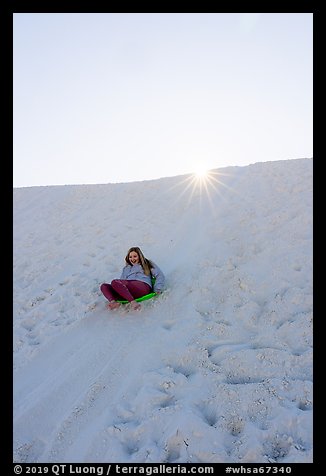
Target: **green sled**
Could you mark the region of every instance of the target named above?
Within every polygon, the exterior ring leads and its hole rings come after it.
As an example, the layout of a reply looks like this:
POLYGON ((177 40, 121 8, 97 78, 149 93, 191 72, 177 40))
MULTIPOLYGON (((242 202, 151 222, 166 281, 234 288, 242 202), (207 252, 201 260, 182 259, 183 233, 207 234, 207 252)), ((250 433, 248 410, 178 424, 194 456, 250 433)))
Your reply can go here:
MULTIPOLYGON (((155 294, 157 293, 153 292, 138 298, 135 298, 135 301, 140 302, 146 300, 147 300, 157 295, 155 294)), ((124 300, 119 300, 117 299, 116 301, 122 304, 126 304, 130 301, 124 300)))

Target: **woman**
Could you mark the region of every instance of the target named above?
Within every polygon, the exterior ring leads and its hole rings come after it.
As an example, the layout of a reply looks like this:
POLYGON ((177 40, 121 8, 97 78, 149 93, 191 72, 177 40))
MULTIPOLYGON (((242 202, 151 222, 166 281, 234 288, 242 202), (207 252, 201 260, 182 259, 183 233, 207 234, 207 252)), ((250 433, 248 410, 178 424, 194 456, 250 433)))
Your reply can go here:
POLYGON ((162 290, 164 285, 165 279, 164 275, 158 266, 151 261, 145 258, 139 247, 133 247, 129 249, 125 259, 126 264, 122 271, 120 279, 114 279, 111 284, 103 283, 100 287, 102 293, 109 301, 108 308, 111 310, 118 308, 121 304, 116 301, 122 299, 129 301, 133 310, 140 309, 141 305, 134 300, 152 292, 159 294, 162 290), (152 277, 156 279, 152 287, 152 277))

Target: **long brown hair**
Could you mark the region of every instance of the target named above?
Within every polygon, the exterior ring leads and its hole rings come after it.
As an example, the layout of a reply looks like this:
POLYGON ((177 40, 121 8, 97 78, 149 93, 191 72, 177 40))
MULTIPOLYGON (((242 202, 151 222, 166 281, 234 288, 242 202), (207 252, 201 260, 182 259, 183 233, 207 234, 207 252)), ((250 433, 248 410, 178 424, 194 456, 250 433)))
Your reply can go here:
POLYGON ((139 247, 131 247, 128 251, 127 256, 126 254, 125 260, 127 264, 132 265, 129 259, 129 255, 132 251, 137 253, 139 257, 140 263, 145 273, 148 277, 151 273, 150 269, 151 270, 154 267, 152 263, 149 259, 145 258, 142 252, 139 247))

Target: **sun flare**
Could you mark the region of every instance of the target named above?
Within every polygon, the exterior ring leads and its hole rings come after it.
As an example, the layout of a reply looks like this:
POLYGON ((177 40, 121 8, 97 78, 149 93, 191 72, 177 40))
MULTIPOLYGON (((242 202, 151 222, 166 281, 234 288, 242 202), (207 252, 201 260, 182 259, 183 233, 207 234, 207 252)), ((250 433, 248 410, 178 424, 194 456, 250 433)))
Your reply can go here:
POLYGON ((194 174, 197 178, 202 179, 206 178, 208 175, 208 170, 206 168, 202 167, 197 167, 195 170, 194 174))
POLYGON ((199 164, 192 169, 192 173, 187 174, 184 178, 176 183, 172 188, 177 187, 181 187, 180 197, 187 194, 189 204, 193 199, 202 207, 206 198, 206 206, 208 202, 213 211, 215 208, 214 202, 217 196, 224 198, 222 190, 227 189, 236 192, 228 186, 224 177, 230 175, 227 173, 212 169, 207 169, 203 164, 199 164))

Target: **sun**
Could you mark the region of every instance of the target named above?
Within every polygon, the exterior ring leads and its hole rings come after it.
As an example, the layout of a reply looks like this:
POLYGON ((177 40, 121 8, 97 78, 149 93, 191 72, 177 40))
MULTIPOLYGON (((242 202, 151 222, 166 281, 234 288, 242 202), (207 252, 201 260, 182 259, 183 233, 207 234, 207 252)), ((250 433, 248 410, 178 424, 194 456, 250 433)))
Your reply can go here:
POLYGON ((227 176, 230 174, 217 170, 205 168, 205 164, 197 163, 192 168, 192 173, 186 174, 184 178, 174 184, 171 188, 179 187, 181 188, 180 197, 186 194, 188 195, 188 203, 190 204, 193 199, 202 207, 206 198, 212 210, 215 210, 214 200, 217 194, 223 199, 222 188, 234 191, 225 182, 222 176, 227 176))
POLYGON ((207 178, 208 174, 208 170, 204 167, 203 166, 199 166, 195 169, 194 173, 195 177, 202 180, 206 178, 207 178))

